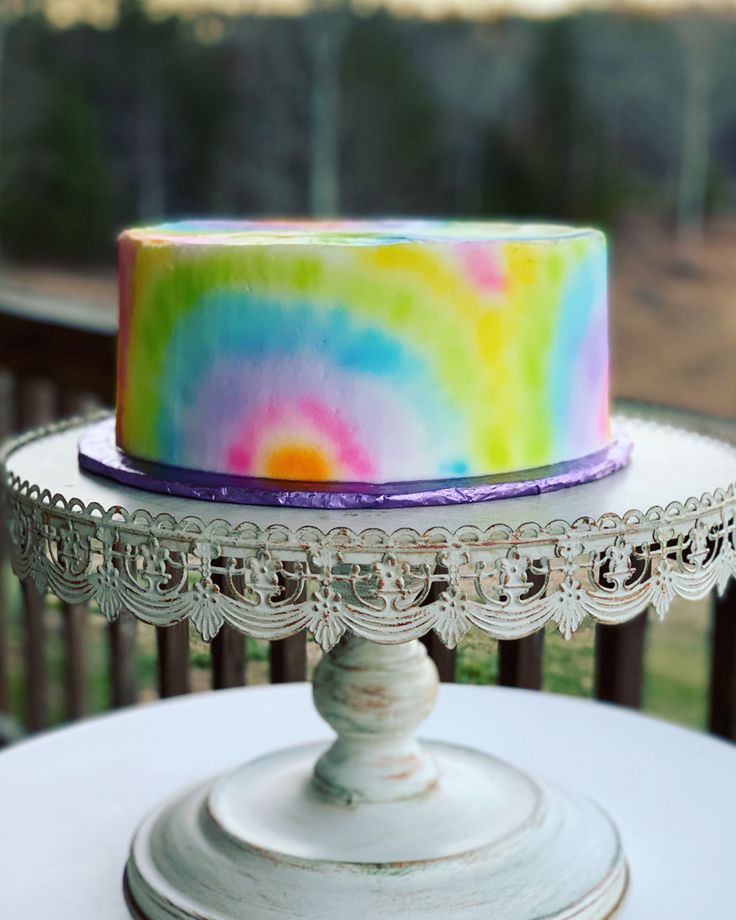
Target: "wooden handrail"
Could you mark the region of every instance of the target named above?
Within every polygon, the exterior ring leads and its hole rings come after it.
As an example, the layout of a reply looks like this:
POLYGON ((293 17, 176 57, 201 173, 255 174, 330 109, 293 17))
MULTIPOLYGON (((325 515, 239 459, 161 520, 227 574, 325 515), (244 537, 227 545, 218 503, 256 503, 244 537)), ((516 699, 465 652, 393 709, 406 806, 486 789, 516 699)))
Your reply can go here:
POLYGON ((114 335, 84 331, 47 323, 40 323, 0 313, 0 366, 20 377, 49 379, 61 388, 80 391, 93 395, 106 405, 114 405, 115 381, 116 339, 114 335))

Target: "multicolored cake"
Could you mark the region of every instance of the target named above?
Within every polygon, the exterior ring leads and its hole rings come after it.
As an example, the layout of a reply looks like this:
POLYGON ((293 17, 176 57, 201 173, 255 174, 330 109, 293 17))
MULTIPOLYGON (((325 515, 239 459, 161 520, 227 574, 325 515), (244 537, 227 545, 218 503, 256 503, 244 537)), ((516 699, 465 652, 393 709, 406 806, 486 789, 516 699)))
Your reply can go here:
POLYGON ((117 422, 117 446, 132 457, 194 470, 282 480, 385 483, 487 476, 542 467, 596 453, 609 443, 606 243, 596 230, 549 225, 429 221, 251 222, 206 221, 169 224, 123 232, 119 242, 120 314, 117 422))

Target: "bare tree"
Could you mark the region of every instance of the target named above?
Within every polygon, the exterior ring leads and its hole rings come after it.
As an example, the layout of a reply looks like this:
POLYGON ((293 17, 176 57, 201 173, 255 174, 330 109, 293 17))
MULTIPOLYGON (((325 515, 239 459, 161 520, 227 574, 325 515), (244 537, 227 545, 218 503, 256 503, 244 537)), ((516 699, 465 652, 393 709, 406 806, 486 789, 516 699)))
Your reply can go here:
POLYGON ((162 80, 156 60, 152 57, 145 68, 140 66, 137 71, 135 107, 135 162, 137 217, 142 220, 159 219, 165 214, 165 171, 163 127, 164 121, 162 80))
POLYGON ((310 72, 309 191, 310 212, 315 216, 336 215, 340 210, 340 71, 345 41, 349 26, 350 9, 349 0, 341 0, 334 6, 320 0, 306 18, 305 40, 310 72))
POLYGON ((423 28, 422 41, 412 43, 418 68, 433 96, 442 125, 440 140, 443 159, 447 201, 453 213, 479 213, 481 208, 481 192, 482 174, 487 167, 485 147, 489 130, 503 125, 507 113, 527 110, 530 106, 525 89, 525 80, 534 52, 528 29, 517 23, 506 24, 500 31, 495 22, 455 24, 451 30, 423 28))
POLYGON ((679 167, 676 194, 676 232, 679 239, 692 242, 702 237, 704 227, 711 152, 711 93, 714 74, 719 25, 701 12, 697 16, 689 15, 674 21, 682 52, 682 63, 684 70, 684 95, 682 106, 679 167))
MULTIPOLYGON (((6 37, 11 11, 11 0, 0 0, 0 196, 2 193, 2 188, 4 176, 4 158, 3 154, 4 150, 3 138, 4 118, 5 59, 6 37)), ((2 251, 2 240, 0 237, 0 254, 2 251)))

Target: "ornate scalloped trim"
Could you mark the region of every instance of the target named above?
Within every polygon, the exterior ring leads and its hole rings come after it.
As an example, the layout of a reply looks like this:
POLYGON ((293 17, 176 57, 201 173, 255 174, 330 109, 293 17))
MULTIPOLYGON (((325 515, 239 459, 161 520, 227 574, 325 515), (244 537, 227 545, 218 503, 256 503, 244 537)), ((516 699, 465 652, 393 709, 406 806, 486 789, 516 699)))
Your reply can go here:
POLYGON ((348 630, 377 641, 393 642, 418 637, 432 629, 451 648, 474 626, 502 640, 527 635, 552 621, 568 639, 587 616, 604 623, 624 622, 652 604, 661 618, 675 596, 700 598, 716 587, 720 592, 736 571, 734 540, 735 485, 647 511, 540 524, 530 522, 515 529, 497 523, 483 530, 469 525, 453 531, 438 526, 422 533, 407 527, 388 532, 374 528, 358 532, 342 527, 325 532, 313 527, 258 526, 247 522, 237 525, 192 516, 177 520, 167 513, 154 516, 143 509, 109 508, 52 493, 13 474, 6 466, 10 454, 38 438, 73 427, 79 420, 70 420, 29 433, 8 444, 0 454, 0 470, 14 573, 74 604, 95 601, 110 620, 126 608, 143 620, 160 626, 189 617, 205 640, 211 640, 224 623, 254 636, 277 640, 307 627, 326 650, 348 630))

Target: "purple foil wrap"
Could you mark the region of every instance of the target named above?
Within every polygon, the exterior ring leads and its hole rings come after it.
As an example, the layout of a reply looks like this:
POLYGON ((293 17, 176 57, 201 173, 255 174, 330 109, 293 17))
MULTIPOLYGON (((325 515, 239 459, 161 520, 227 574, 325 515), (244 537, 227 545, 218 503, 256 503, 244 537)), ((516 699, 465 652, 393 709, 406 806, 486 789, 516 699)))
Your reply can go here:
POLYGON ((125 485, 149 491, 189 498, 237 504, 325 509, 329 510, 399 508, 483 502, 544 493, 570 487, 603 478, 625 466, 630 458, 633 443, 621 433, 603 450, 579 459, 542 468, 496 476, 379 484, 363 483, 308 483, 201 472, 134 459, 119 450, 115 441, 114 418, 109 418, 89 425, 80 437, 78 448, 79 464, 85 471, 107 477, 125 485))

